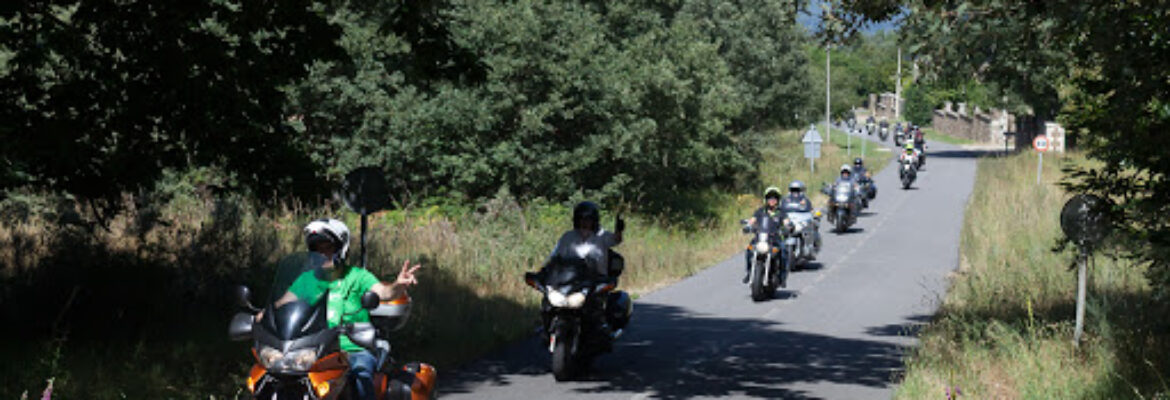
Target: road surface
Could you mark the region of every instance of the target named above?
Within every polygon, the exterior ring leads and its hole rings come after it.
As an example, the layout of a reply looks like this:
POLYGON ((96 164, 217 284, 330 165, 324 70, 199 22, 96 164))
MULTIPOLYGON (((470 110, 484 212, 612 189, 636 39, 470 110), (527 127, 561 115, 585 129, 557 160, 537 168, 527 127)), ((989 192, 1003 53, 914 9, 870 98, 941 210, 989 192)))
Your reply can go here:
POLYGON ((915 330, 930 319, 945 293, 947 275, 957 268, 963 211, 973 185, 977 153, 937 142, 929 144, 927 163, 911 190, 901 190, 896 165, 889 165, 875 176, 879 193, 850 233, 840 235, 830 232, 827 221, 822 222, 823 247, 820 257, 810 268, 790 275, 788 288, 779 290, 773 300, 756 303, 749 298, 749 290, 741 281, 744 271, 742 254, 737 254, 676 284, 637 298, 630 327, 611 353, 598 358, 589 374, 577 381, 556 383, 549 370, 549 352, 533 337, 441 377, 440 388, 443 399, 700 399, 705 398, 882 399, 891 397, 900 372, 905 348, 915 345, 915 330))

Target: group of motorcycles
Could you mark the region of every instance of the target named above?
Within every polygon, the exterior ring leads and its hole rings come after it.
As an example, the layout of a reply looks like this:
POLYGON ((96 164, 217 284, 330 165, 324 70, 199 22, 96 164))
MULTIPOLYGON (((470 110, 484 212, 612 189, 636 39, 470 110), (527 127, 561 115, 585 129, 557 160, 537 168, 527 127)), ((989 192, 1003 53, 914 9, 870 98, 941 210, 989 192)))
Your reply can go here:
MULTIPOLYGON (((914 137, 920 137, 921 132, 917 131, 918 126, 904 127, 902 123, 898 121, 892 129, 896 148, 900 150, 909 143, 913 144, 912 148, 906 148, 906 153, 899 156, 899 176, 903 189, 909 189, 917 177, 918 172, 923 168, 926 159, 924 142, 916 141, 914 137)), ((842 129, 846 129, 851 132, 872 135, 875 131, 883 142, 887 139, 891 129, 887 121, 876 122, 871 115, 866 120, 863 126, 858 126, 855 119, 851 119, 840 125, 842 129)))
MULTIPOLYGON (((317 253, 306 252, 289 255, 279 262, 271 294, 262 309, 253 305, 249 288, 241 286, 236 296, 240 310, 228 326, 230 339, 251 341, 254 363, 245 381, 246 397, 257 399, 352 399, 356 396, 347 355, 337 343, 342 336, 377 357, 373 382, 377 399, 433 399, 437 393, 437 370, 428 364, 417 362, 397 363, 391 355, 390 334, 404 325, 410 312, 411 298, 381 299, 374 291, 361 296, 361 307, 369 313, 369 322, 328 325, 328 289, 318 299, 300 299, 283 305, 277 301, 299 276, 318 269, 326 261, 317 253)), ((554 256, 540 272, 524 274, 525 283, 542 294, 541 331, 547 343, 553 377, 559 381, 571 379, 587 369, 595 357, 611 351, 616 340, 621 337, 632 315, 632 301, 626 293, 615 289, 625 264, 621 255, 610 248, 607 252, 609 275, 603 277, 593 272, 586 255, 594 251, 580 251, 581 257, 554 256)), ((830 197, 826 209, 814 210, 808 202, 781 202, 784 219, 765 218, 750 226, 745 219, 743 231, 754 236, 748 248, 750 267, 748 283, 753 301, 764 301, 780 287, 786 286, 789 273, 816 259, 822 244, 819 228, 823 215, 839 234, 846 232, 876 193, 871 179, 863 175, 856 186, 849 184, 825 185, 821 190, 830 197)), ((364 252, 366 215, 380 208, 359 195, 347 195, 347 204, 362 214, 362 247, 364 252)), ((900 171, 904 187, 909 187, 923 160, 903 160, 900 171)), ((357 188, 359 192, 378 194, 381 188, 357 188)), ((879 134, 884 138, 889 134, 886 122, 881 123, 879 134)), ((896 141, 907 135, 895 126, 896 141)), ((368 181, 385 181, 379 176, 368 181)))

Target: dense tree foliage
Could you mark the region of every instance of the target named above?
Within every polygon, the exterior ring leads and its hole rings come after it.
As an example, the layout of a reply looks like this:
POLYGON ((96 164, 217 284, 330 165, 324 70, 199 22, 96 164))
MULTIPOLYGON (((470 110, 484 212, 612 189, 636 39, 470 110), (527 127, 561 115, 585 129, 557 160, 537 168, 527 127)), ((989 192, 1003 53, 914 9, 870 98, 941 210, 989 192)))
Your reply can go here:
POLYGON ((473 201, 505 189, 524 197, 599 196, 614 200, 651 200, 671 192, 748 182, 756 157, 751 139, 764 129, 793 124, 806 103, 805 35, 794 24, 801 3, 791 0, 714 0, 610 2, 482 1, 449 0, 283 1, 243 2, 211 0, 164 6, 142 1, 74 1, 28 1, 0 8, 0 87, 6 146, 0 152, 2 189, 29 186, 59 190, 114 211, 122 194, 149 189, 169 170, 208 168, 223 175, 214 182, 232 191, 247 190, 254 196, 316 196, 355 165, 379 165, 388 171, 401 193, 422 197, 438 195, 473 201))
POLYGON ((61 190, 91 202, 100 217, 117 208, 121 194, 150 186, 168 168, 181 169, 197 165, 213 165, 231 173, 235 185, 261 192, 311 190, 312 185, 291 186, 305 157, 287 131, 278 129, 284 96, 277 88, 302 78, 307 62, 340 54, 332 44, 341 32, 307 1, 229 3, 225 1, 180 2, 163 6, 152 2, 74 1, 21 1, 0 7, 0 117, 4 146, 0 148, 0 188, 28 185, 61 190))
MULTIPOLYGON (((337 10, 336 19, 346 31, 342 42, 352 63, 318 62, 307 79, 292 90, 293 112, 304 114, 304 129, 314 147, 315 158, 333 177, 356 165, 382 165, 405 192, 475 199, 492 195, 503 188, 522 196, 561 199, 582 194, 607 198, 653 202, 674 192, 739 182, 756 160, 748 139, 763 128, 795 124, 794 112, 804 105, 804 59, 799 50, 804 38, 793 26, 792 3, 779 1, 654 1, 625 3, 517 1, 456 1, 428 3, 433 9, 423 14, 455 59, 440 58, 442 65, 456 65, 451 74, 422 74, 403 72, 418 63, 417 43, 384 24, 384 14, 345 6, 337 10)), ((397 2, 388 1, 369 10, 392 9, 397 2)))
POLYGON ((909 39, 917 43, 915 51, 931 73, 955 77, 973 76, 996 83, 1018 94, 1042 116, 1056 115, 1091 157, 1103 163, 1099 168, 1073 169, 1066 184, 1074 190, 1100 194, 1115 200, 1114 219, 1132 256, 1150 266, 1150 277, 1157 288, 1170 289, 1170 221, 1170 160, 1165 149, 1170 148, 1170 102, 1170 84, 1164 62, 1170 59, 1170 41, 1165 22, 1170 19, 1170 9, 1161 1, 1060 1, 1038 2, 1011 0, 971 1, 952 0, 915 3, 904 30, 909 39))

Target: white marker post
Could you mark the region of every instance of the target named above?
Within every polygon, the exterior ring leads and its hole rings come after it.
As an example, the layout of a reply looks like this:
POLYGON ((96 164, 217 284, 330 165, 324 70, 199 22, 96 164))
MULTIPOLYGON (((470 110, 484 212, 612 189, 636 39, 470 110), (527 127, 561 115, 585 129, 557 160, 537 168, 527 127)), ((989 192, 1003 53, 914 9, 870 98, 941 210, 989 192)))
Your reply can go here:
POLYGON ((1050 143, 1046 135, 1039 135, 1034 138, 1033 143, 1034 148, 1037 152, 1038 158, 1037 177, 1036 181, 1039 186, 1041 180, 1043 153, 1050 149, 1050 143))

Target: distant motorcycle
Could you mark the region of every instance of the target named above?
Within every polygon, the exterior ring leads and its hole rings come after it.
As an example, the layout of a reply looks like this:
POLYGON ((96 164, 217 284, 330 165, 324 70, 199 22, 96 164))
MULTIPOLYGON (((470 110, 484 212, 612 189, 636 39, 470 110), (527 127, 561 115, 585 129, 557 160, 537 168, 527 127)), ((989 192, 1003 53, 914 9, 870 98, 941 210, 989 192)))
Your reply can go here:
POLYGON ((756 222, 756 226, 748 225, 746 220, 742 220, 744 233, 750 233, 755 235, 749 250, 753 252, 749 277, 749 285, 753 301, 762 301, 770 298, 778 287, 786 287, 786 282, 791 264, 784 259, 785 254, 781 254, 783 243, 780 222, 772 218, 765 218, 756 222))
POLYGON ((895 146, 900 148, 909 138, 909 133, 900 129, 896 129, 894 133, 894 142, 895 146))
POLYGON ((900 164, 899 173, 903 189, 909 189, 916 178, 918 168, 914 162, 907 158, 904 157, 900 159, 900 164))
POLYGON ((788 223, 787 229, 788 233, 785 242, 788 251, 785 262, 794 270, 798 267, 805 265, 810 261, 815 260, 821 248, 821 240, 819 229, 821 211, 815 211, 807 204, 803 205, 793 202, 787 202, 782 206, 787 215, 788 223))
POLYGON ((880 140, 885 141, 889 136, 889 129, 888 122, 884 121, 882 121, 880 125, 879 134, 880 140))
POLYGON ((858 195, 851 184, 840 184, 831 186, 826 185, 821 191, 829 196, 828 209, 828 222, 835 224, 836 232, 839 234, 845 233, 849 227, 855 223, 861 206, 857 198, 858 195))
POLYGON ((627 293, 614 290, 617 284, 617 278, 624 266, 624 260, 617 252, 610 250, 610 276, 606 277, 598 275, 585 258, 555 256, 541 272, 525 274, 526 283, 543 294, 541 312, 543 332, 547 338, 554 378, 558 381, 568 380, 589 367, 595 357, 612 350, 612 344, 620 337, 632 314, 632 303, 627 293))

